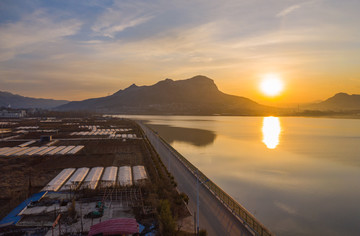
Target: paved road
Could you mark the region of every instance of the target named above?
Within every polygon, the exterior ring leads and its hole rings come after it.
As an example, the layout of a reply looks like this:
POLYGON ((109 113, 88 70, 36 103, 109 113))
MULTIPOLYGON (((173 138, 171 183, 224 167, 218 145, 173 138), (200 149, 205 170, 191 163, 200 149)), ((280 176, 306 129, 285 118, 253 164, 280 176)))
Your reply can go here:
MULTIPOLYGON (((201 185, 199 189, 200 207, 200 229, 206 229, 209 236, 210 235, 234 235, 238 236, 253 235, 208 189, 201 185)), ((169 168, 177 183, 179 191, 186 193, 189 198, 189 202, 188 206, 193 214, 196 210, 196 177, 177 159, 175 155, 161 140, 158 136, 145 126, 141 125, 149 140, 160 156, 164 164, 169 168)))

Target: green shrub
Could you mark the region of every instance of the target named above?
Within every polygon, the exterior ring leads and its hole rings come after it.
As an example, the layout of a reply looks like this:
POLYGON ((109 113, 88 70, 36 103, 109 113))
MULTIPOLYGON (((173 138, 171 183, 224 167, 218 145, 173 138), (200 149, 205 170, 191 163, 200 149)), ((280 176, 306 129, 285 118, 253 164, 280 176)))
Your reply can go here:
POLYGON ((181 193, 180 195, 183 201, 184 201, 187 205, 189 201, 189 197, 184 193, 181 193))
POLYGON ((207 236, 207 231, 205 229, 201 229, 199 232, 199 236, 207 236))
POLYGON ((168 200, 161 200, 160 203, 160 211, 159 209, 160 220, 162 235, 168 235, 170 236, 175 234, 176 224, 176 223, 172 215, 170 208, 170 204, 168 200))

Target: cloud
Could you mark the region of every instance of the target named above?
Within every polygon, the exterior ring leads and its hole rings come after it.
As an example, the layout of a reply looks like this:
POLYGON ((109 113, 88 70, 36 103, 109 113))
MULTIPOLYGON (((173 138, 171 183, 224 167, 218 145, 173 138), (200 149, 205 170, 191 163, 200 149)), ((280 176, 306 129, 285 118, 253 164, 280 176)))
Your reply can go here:
POLYGON ((74 19, 70 19, 59 21, 53 19, 43 11, 39 10, 29 15, 25 16, 19 21, 15 23, 8 23, 0 25, 0 61, 3 61, 11 59, 20 54, 30 53, 35 50, 36 46, 43 46, 44 43, 48 43, 55 42, 67 36, 76 34, 81 27, 82 23, 74 19))
POLYGON ((299 4, 295 5, 294 5, 286 8, 280 12, 275 16, 279 17, 283 17, 289 14, 297 9, 298 9, 302 6, 299 4))
POLYGON ((289 1, 272 0, 261 12, 257 1, 197 1, 193 2, 157 0, 153 1, 141 0, 137 1, 124 0, 120 1, 97 1, 75 7, 73 3, 64 8, 63 4, 54 6, 46 1, 34 3, 35 13, 27 8, 6 18, 6 14, 0 14, 0 86, 11 91, 17 87, 35 91, 49 91, 50 96, 56 93, 58 98, 64 95, 64 91, 68 91, 67 95, 77 99, 101 95, 115 88, 121 88, 135 82, 139 84, 150 84, 165 77, 184 78, 199 73, 231 80, 227 78, 250 77, 264 71, 307 70, 313 67, 318 71, 329 61, 333 63, 339 61, 342 66, 348 61, 357 61, 359 36, 356 23, 359 18, 355 6, 343 8, 354 12, 340 11, 334 6, 317 1, 303 1, 290 7, 289 1), (273 16, 282 17, 295 13, 302 17, 291 17, 282 20, 273 16), (83 93, 69 92, 75 89, 83 89, 83 93), (37 84, 31 89, 30 84, 37 84), (63 90, 56 89, 61 85, 63 90))
POLYGON ((153 18, 154 14, 151 7, 144 3, 140 4, 130 3, 132 4, 126 3, 119 4, 119 2, 116 2, 115 5, 110 8, 107 8, 97 19, 92 29, 97 35, 106 36, 104 37, 114 38, 116 34, 125 30, 126 29, 140 25, 148 21, 153 18))
POLYGON ((234 43, 229 45, 234 48, 253 48, 263 46, 269 46, 290 44, 299 43, 319 42, 324 40, 322 35, 322 31, 317 30, 314 28, 305 28, 301 29, 299 28, 297 29, 291 29, 279 31, 274 31, 264 32, 260 35, 244 37, 236 42, 232 42, 234 43), (318 32, 318 34, 315 33, 318 32))
POLYGON ((137 25, 142 24, 152 18, 150 17, 142 17, 138 18, 130 19, 124 21, 120 24, 114 25, 110 27, 103 29, 99 30, 102 31, 103 35, 112 38, 114 38, 114 34, 122 31, 128 28, 133 27, 137 25))

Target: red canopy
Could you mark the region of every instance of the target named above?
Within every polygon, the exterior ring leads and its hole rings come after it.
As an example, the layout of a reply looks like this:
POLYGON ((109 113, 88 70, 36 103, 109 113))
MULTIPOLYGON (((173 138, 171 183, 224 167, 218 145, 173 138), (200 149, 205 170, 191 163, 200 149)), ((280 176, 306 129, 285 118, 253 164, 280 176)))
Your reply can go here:
POLYGON ((139 232, 139 226, 135 219, 131 218, 119 218, 117 219, 113 219, 102 222, 95 225, 91 226, 90 231, 88 235, 90 236, 102 233, 104 235, 128 234, 140 233, 139 232))

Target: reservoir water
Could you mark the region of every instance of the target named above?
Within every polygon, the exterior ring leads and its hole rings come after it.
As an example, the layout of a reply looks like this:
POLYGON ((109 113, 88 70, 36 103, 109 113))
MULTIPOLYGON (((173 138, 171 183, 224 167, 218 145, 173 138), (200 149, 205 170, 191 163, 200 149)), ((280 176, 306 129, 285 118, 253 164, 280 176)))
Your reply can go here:
POLYGON ((250 117, 194 116, 126 116, 132 118, 144 120, 177 150, 254 215, 276 235, 360 235, 360 120, 345 119, 283 117, 250 117))

